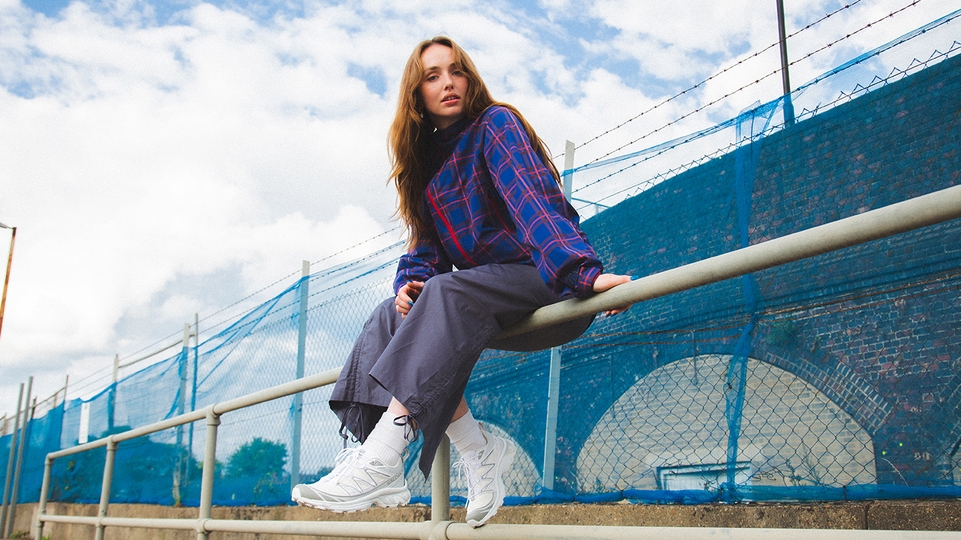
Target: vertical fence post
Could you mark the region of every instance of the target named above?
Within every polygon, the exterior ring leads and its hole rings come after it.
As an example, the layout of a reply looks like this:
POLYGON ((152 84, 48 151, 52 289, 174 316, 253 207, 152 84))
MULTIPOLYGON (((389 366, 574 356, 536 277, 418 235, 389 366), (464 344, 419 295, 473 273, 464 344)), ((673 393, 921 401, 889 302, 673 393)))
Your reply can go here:
POLYGON ((2 531, 6 537, 12 536, 15 516, 19 495, 19 483, 21 474, 23 467, 23 458, 29 426, 32 416, 33 407, 29 406, 32 392, 33 376, 28 379, 26 398, 24 402, 23 423, 20 429, 20 433, 12 487, 11 491, 9 509, 7 515, 6 530, 2 531))
MULTIPOLYGON (((546 419, 544 446, 544 452, 541 484, 547 490, 554 490, 557 418, 559 403, 559 397, 561 353, 561 346, 551 348, 550 355, 546 419)), ((572 194, 573 172, 575 144, 568 140, 565 147, 565 160, 562 185, 567 202, 571 201, 572 194)))
MULTIPOLYGON (((302 274, 300 289, 297 360, 295 378, 299 379, 304 377, 304 372, 307 323, 307 312, 309 292, 309 286, 310 262, 305 259, 302 263, 302 274)), ((293 415, 291 443, 291 470, 290 483, 291 491, 300 481, 301 438, 302 424, 303 392, 293 395, 293 415)))
POLYGON ((112 433, 115 426, 115 412, 117 393, 117 387, 119 372, 119 354, 115 354, 112 376, 112 383, 108 394, 107 411, 107 423, 108 433, 112 433))
POLYGON ((431 522, 450 521, 450 441, 446 433, 442 438, 436 452, 431 471, 431 522))
POLYGON ((104 468, 101 494, 98 511, 98 521, 96 527, 95 540, 103 540, 104 534, 104 528, 99 518, 106 517, 108 509, 116 454, 118 443, 114 440, 113 435, 109 435, 106 450, 106 456, 104 468))
MULTIPOLYGON (((192 370, 191 398, 190 411, 196 410, 197 385, 198 353, 199 349, 199 314, 195 313, 193 334, 194 340, 194 350, 192 370)), ((188 427, 187 462, 184 485, 189 486, 191 482, 191 472, 193 468, 190 463, 190 459, 193 455, 194 428, 194 424, 192 421, 188 427)))
POLYGON ((24 384, 20 383, 18 402, 16 414, 14 418, 14 425, 11 437, 10 448, 4 484, 2 507, 2 514, 0 514, 0 536, 5 536, 9 498, 11 489, 18 436, 20 416, 22 409, 22 403, 24 391, 24 384))
POLYGON ((786 38, 783 0, 776 0, 780 50, 780 54, 782 70, 782 82, 784 98, 784 118, 785 126, 792 126, 795 122, 795 117, 793 104, 791 96, 791 88, 789 74, 789 67, 786 38))
POLYGON ((45 516, 47 503, 49 496, 49 490, 52 472, 53 459, 49 457, 45 457, 44 472, 42 483, 40 498, 38 506, 37 519, 34 526, 34 531, 33 538, 36 540, 42 540, 43 536, 43 525, 42 516, 45 516))
POLYGON ((213 487, 215 476, 217 435, 220 423, 220 416, 214 412, 212 405, 207 409, 206 426, 206 437, 204 458, 202 472, 202 477, 197 536, 198 540, 207 540, 208 534, 204 528, 205 520, 210 519, 212 507, 213 487))
MULTIPOLYGON (((176 427, 176 446, 178 458, 176 467, 173 472, 173 483, 172 494, 175 505, 180 506, 183 496, 183 480, 186 475, 186 466, 185 462, 186 454, 184 446, 184 429, 182 424, 176 427)), ((189 350, 189 340, 191 336, 191 326, 185 322, 182 344, 182 349, 178 361, 178 373, 180 380, 177 408, 177 415, 184 415, 186 406, 187 376, 187 365, 189 350)))

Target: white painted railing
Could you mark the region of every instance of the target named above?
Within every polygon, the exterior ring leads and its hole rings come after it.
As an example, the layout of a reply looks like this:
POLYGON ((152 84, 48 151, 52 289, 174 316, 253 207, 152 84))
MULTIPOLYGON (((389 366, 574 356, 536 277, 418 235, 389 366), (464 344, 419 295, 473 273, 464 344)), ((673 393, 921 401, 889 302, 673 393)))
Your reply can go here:
MULTIPOLYGON (((205 540, 210 532, 237 532, 265 534, 413 539, 527 539, 592 538, 628 539, 655 538, 659 540, 712 538, 767 539, 775 535, 780 540, 825 538, 824 530, 683 528, 595 526, 507 525, 491 524, 475 529, 465 524, 450 522, 449 487, 449 444, 445 441, 438 450, 432 471, 431 522, 415 523, 260 521, 211 519, 211 514, 217 435, 222 414, 334 383, 341 369, 334 369, 210 406, 157 423, 113 435, 47 455, 34 538, 41 539, 44 523, 88 524, 95 528, 95 540, 102 540, 105 527, 122 527, 197 531, 198 540, 205 540), (124 441, 205 419, 207 432, 198 519, 150 519, 107 517, 116 448, 124 441), (100 447, 107 447, 98 517, 48 515, 46 511, 53 461, 59 458, 100 447)), ((504 335, 513 335, 571 320, 617 307, 658 297, 954 219, 961 218, 961 186, 956 186, 639 279, 588 299, 567 300, 538 310, 504 335)), ((961 539, 961 532, 830 530, 830 538, 860 540, 917 539, 961 539)))

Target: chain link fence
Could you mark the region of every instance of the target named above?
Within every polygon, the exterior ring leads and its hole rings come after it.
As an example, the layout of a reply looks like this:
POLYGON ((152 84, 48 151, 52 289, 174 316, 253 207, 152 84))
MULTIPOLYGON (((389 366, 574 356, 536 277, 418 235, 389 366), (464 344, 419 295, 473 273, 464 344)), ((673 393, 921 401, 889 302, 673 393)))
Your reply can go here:
MULTIPOLYGON (((520 448, 507 480, 509 503, 623 500, 657 502, 776 500, 840 500, 873 497, 961 496, 961 299, 961 224, 952 222, 647 302, 615 317, 599 318, 584 336, 562 348, 557 428, 547 421, 551 351, 524 354, 487 350, 478 364, 466 393, 473 412, 492 432, 512 438, 520 448)), ((957 12, 832 71, 791 95, 799 123, 783 125, 780 100, 751 109, 732 121, 649 150, 594 163, 573 171, 588 233, 611 272, 647 275, 959 183, 961 134, 957 96, 961 91, 957 12)), ((113 383, 93 398, 39 407, 27 428, 18 502, 37 501, 45 453, 295 379, 300 357, 307 375, 341 366, 372 307, 389 296, 399 244, 368 256, 312 274, 198 343, 189 339, 178 353, 113 383), (299 349, 301 317, 307 317, 304 347, 299 349)), ((226 416, 219 435, 215 505, 288 505, 292 476, 309 483, 328 472, 345 441, 327 404, 330 387, 305 392, 302 401, 278 400, 226 416)), ((111 502, 197 505, 204 429, 187 425, 120 445, 111 502)), ((98 501, 104 449, 55 461, 51 501, 87 503, 98 501)), ((414 502, 428 502, 431 485, 416 468, 418 443, 406 463, 414 502)), ((0 441, 0 473, 7 470, 14 439, 6 427, 0 441)), ((451 492, 457 501, 467 496, 465 482, 454 475, 451 492)))

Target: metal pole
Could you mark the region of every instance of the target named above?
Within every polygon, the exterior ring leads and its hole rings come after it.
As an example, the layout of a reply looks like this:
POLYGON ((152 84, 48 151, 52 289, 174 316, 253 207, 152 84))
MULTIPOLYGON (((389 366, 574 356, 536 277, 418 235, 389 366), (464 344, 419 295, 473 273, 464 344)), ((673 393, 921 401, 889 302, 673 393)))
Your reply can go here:
MULTIPOLYGON (((548 381, 546 419, 545 426, 544 451, 541 483, 546 490, 554 490, 555 470, 556 438, 557 418, 559 405, 560 368, 562 356, 562 348, 558 347, 551 348, 548 381)), ((567 140, 565 147, 565 157, 563 187, 566 199, 571 202, 572 192, 574 157, 575 147, 574 142, 567 140)))
POLYGON ((33 408, 29 406, 32 392, 33 376, 28 379, 26 398, 24 402, 25 407, 23 413, 24 420, 20 430, 17 455, 14 467, 14 477, 11 491, 10 504, 7 517, 6 528, 4 538, 12 536, 16 507, 18 503, 19 482, 21 473, 23 466, 23 455, 33 408))
POLYGON ((49 490, 52 472, 53 459, 49 457, 45 458, 44 472, 37 515, 37 519, 34 525, 34 533, 33 538, 39 540, 43 538, 43 521, 41 518, 45 515, 47 503, 49 496, 49 490))
MULTIPOLYGON (((192 372, 191 398, 190 411, 196 410, 197 384, 198 355, 199 347, 199 314, 195 313, 193 337, 194 337, 194 350, 192 372)), ((193 454, 194 430, 194 422, 188 423, 188 444, 187 448, 188 464, 184 484, 185 486, 189 486, 191 481, 191 472, 193 468, 190 464, 190 458, 193 454)))
POLYGON ((16 512, 19 502, 20 495, 19 491, 20 487, 20 479, 24 466, 24 455, 26 444, 30 437, 30 432, 37 404, 37 398, 34 397, 32 406, 25 413, 25 419, 20 440, 20 444, 18 462, 14 478, 14 486, 12 490, 11 500, 11 504, 8 517, 8 531, 7 536, 12 536, 16 512))
MULTIPOLYGON (((184 430, 182 425, 178 425, 176 429, 176 446, 178 454, 177 465, 173 472, 173 479, 172 494, 175 506, 179 506, 182 501, 182 482, 185 474, 184 430)), ((180 383, 178 395, 178 415, 184 415, 186 406, 187 364, 189 351, 190 325, 185 322, 182 343, 182 351, 178 361, 178 373, 180 377, 180 383)))
POLYGON ((450 520, 450 440, 445 433, 437 449, 431 470, 431 522, 442 522, 450 520))
MULTIPOLYGON (((277 535, 283 538, 299 536, 318 537, 430 540, 500 540, 507 539, 550 540, 565 539, 596 540, 714 540, 721 539, 744 540, 820 540, 827 537, 838 540, 961 540, 961 531, 878 530, 858 529, 794 529, 699 527, 662 527, 611 525, 605 526, 583 525, 489 524, 476 529, 465 523, 423 521, 419 522, 250 520, 210 520, 204 521, 203 526, 208 532, 239 533, 247 537, 255 535, 277 535)), ((196 520, 169 518, 131 518, 107 517, 100 520, 105 526, 118 527, 175 530, 188 530, 196 528, 198 524, 196 520)), ((51 516, 43 518, 47 522, 95 525, 99 519, 88 516, 51 516)))
MULTIPOLYGON (((307 324, 307 314, 309 291, 310 262, 305 259, 302 263, 302 276, 300 286, 300 297, 298 321, 298 339, 297 360, 295 378, 300 379, 304 376, 305 364, 305 355, 307 324)), ((290 483, 291 489, 300 483, 300 471, 303 393, 298 393, 293 396, 293 414, 291 444, 291 472, 290 483)))
MULTIPOLYGON (((543 308, 502 335, 515 335, 628 304, 659 297, 744 274, 947 221, 961 217, 961 185, 946 189, 734 251, 627 283, 587 300, 568 300, 543 308)), ((340 372, 339 368, 219 403, 206 409, 208 433, 204 464, 200 519, 195 522, 199 539, 205 539, 208 532, 261 532, 271 534, 324 535, 336 528, 340 536, 362 536, 377 524, 317 522, 275 522, 210 520, 219 414, 333 383, 340 372)), ((581 538, 643 538, 674 539, 732 537, 761 540, 776 535, 782 540, 822 538, 824 530, 722 529, 716 528, 578 527, 575 531, 568 526, 506 525, 489 524, 476 530, 466 524, 454 523, 444 529, 447 537, 479 540, 483 538, 560 538, 576 534, 581 538)), ((961 539, 961 533, 930 531, 881 531, 831 530, 831 536, 836 538, 875 540, 902 538, 942 538, 961 539)), ((69 516, 42 516, 43 521, 133 527, 135 523, 150 523, 150 528, 180 528, 183 520, 142 520, 69 516)), ((198 413, 192 412, 183 417, 166 420, 110 437, 107 442, 137 437, 167 429, 178 422, 200 420, 198 413)), ((49 460, 104 445, 99 440, 48 454, 49 460)), ((421 525, 391 523, 383 526, 396 533, 421 525)), ((379 527, 372 537, 396 536, 379 527)), ((424 537, 414 532, 413 538, 424 537)), ((440 522, 433 530, 445 525, 440 522)))
POLYGON ((6 536, 2 533, 6 530, 7 513, 13 474, 13 470, 16 453, 17 441, 18 440, 20 415, 22 411, 24 388, 24 384, 21 382, 19 392, 17 410, 14 419, 14 428, 11 435, 10 449, 9 454, 6 473, 4 481, 4 486, 2 506, 2 513, 0 513, 0 536, 6 536))
POLYGON ((112 433, 115 423, 115 414, 116 398, 119 369, 119 354, 115 354, 113 369, 112 383, 108 397, 107 420, 108 433, 112 433))
MULTIPOLYGON (((113 435, 110 435, 107 442, 106 455, 103 477, 101 494, 98 511, 98 518, 104 518, 107 514, 116 454, 118 443, 114 440, 113 435)), ((104 534, 104 525, 98 520, 96 527, 95 540, 103 540, 104 534)))
POLYGON ((220 417, 212 406, 207 410, 206 419, 206 435, 205 450, 202 473, 202 479, 197 534, 198 540, 207 540, 208 534, 204 527, 204 522, 211 517, 213 491, 213 484, 215 476, 217 435, 220 423, 220 417))
POLYGON ((789 73, 789 66, 787 48, 785 24, 783 0, 776 0, 780 50, 783 92, 784 96, 784 118, 786 127, 795 124, 795 118, 794 109, 791 97, 791 89, 789 73))
POLYGON ((2 293, 2 297, 0 297, 0 330, 2 327, 3 317, 4 313, 11 268, 17 227, 8 227, 0 223, 0 227, 6 228, 10 228, 12 232, 4 282, 2 293))

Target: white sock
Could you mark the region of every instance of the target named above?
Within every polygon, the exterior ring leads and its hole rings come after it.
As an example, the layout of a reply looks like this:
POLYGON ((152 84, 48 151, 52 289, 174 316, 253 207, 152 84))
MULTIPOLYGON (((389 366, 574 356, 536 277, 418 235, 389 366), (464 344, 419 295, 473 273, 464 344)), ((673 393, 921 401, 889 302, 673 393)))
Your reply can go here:
POLYGON ((482 431, 479 423, 472 415, 469 410, 466 415, 452 422, 447 429, 446 432, 451 442, 462 457, 469 453, 482 448, 488 443, 482 431))
POLYGON ((395 465, 410 442, 405 438, 405 431, 409 429, 407 425, 403 424, 397 425, 394 421, 398 416, 393 413, 385 412, 362 446, 370 454, 388 465, 395 465))

